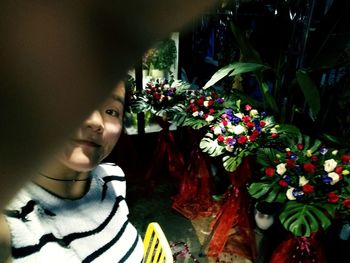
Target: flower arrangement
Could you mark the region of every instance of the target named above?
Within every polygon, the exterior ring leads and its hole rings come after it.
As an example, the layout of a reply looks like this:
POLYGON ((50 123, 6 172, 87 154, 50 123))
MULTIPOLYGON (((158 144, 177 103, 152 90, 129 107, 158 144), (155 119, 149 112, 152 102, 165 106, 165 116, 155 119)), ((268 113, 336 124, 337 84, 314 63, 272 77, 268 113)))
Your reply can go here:
POLYGON ((308 237, 313 233, 321 229, 325 229, 331 224, 331 220, 336 214, 342 216, 350 214, 350 155, 341 154, 338 150, 328 149, 322 145, 321 141, 315 139, 312 145, 310 137, 300 135, 298 141, 294 140, 290 141, 289 147, 282 151, 269 148, 259 149, 257 156, 257 162, 262 166, 261 171, 262 175, 257 182, 252 183, 248 189, 250 195, 260 201, 275 202, 280 203, 282 207, 279 215, 279 219, 286 229, 296 236, 304 236, 308 237))
POLYGON ((283 132, 281 126, 275 125, 273 118, 271 116, 267 116, 265 112, 260 112, 247 103, 242 111, 239 99, 234 108, 226 108, 224 112, 217 121, 211 125, 210 130, 200 142, 200 148, 211 156, 216 156, 223 155, 223 164, 226 170, 231 172, 234 171, 241 162, 243 157, 245 157, 251 154, 258 148, 270 140, 276 139, 280 136, 279 132, 283 132))
POLYGON ((188 90, 186 94, 186 99, 184 109, 180 109, 176 114, 174 121, 180 126, 189 126, 195 129, 199 129, 214 122, 221 114, 224 108, 225 104, 225 98, 221 96, 215 91, 211 92, 206 91, 202 90, 188 90))
POLYGON ((175 111, 176 107, 182 105, 185 98, 186 83, 180 81, 168 80, 151 79, 145 86, 142 92, 135 94, 132 101, 132 107, 133 111, 138 112, 143 112, 150 111, 152 114, 169 119, 170 115, 175 111))

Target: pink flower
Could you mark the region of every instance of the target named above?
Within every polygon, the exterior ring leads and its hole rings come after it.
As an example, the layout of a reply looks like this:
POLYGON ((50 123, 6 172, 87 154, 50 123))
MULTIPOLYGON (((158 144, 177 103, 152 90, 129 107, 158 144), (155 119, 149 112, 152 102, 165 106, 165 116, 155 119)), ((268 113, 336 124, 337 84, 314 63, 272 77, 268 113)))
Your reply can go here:
POLYGON ((250 111, 252 108, 252 106, 248 104, 246 106, 245 104, 245 109, 246 111, 250 111))

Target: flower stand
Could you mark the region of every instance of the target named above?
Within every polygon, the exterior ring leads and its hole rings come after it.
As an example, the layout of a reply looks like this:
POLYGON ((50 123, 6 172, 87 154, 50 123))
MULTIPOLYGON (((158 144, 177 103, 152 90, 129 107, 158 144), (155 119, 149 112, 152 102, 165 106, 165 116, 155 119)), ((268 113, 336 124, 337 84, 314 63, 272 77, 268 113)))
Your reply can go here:
POLYGON ((187 218, 191 220, 198 218, 209 217, 218 210, 218 205, 213 200, 211 194, 211 187, 212 183, 210 180, 210 158, 202 152, 196 142, 201 136, 202 131, 200 130, 186 129, 186 137, 189 142, 190 147, 189 150, 191 152, 189 157, 182 177, 180 182, 179 191, 177 195, 173 197, 173 201, 172 208, 187 218))
POLYGON ((250 213, 250 198, 246 189, 246 184, 251 176, 250 163, 249 158, 246 157, 234 172, 229 174, 233 186, 227 193, 227 199, 211 224, 212 230, 212 234, 209 243, 207 255, 210 257, 218 257, 221 252, 227 252, 231 254, 235 254, 250 259, 256 259, 256 249, 255 236, 252 221, 251 223, 252 216, 250 213))
POLYGON ((153 161, 151 165, 146 173, 145 178, 146 183, 152 185, 155 178, 161 173, 165 171, 172 177, 179 181, 182 177, 184 169, 184 160, 183 156, 176 143, 173 132, 168 129, 170 125, 168 121, 162 118, 157 118, 158 122, 162 129, 159 133, 157 139, 156 145, 157 145, 152 159, 153 161))
POLYGON ((280 244, 273 253, 270 259, 269 263, 279 263, 283 262, 294 263, 326 263, 326 256, 324 252, 325 251, 323 245, 316 236, 320 233, 315 233, 308 237, 298 237, 292 236, 287 239, 280 244))

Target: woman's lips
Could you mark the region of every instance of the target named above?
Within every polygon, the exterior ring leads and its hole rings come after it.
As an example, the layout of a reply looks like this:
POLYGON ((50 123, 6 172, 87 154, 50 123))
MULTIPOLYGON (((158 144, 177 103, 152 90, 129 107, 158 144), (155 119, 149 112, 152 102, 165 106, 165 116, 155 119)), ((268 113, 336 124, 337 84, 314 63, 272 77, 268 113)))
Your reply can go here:
POLYGON ((102 146, 101 145, 93 141, 85 140, 77 140, 79 139, 73 141, 77 142, 76 143, 87 146, 92 147, 98 148, 102 146))

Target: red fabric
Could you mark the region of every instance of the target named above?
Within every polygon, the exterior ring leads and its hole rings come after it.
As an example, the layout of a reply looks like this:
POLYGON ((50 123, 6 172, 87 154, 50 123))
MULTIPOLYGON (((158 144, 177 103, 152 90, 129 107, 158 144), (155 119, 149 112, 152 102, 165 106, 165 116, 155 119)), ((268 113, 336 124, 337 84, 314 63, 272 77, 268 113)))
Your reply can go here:
POLYGON ((169 130, 170 124, 166 120, 158 119, 159 123, 162 128, 158 135, 157 142, 157 146, 154 155, 152 159, 153 161, 151 165, 146 174, 145 179, 147 183, 153 178, 160 174, 165 167, 170 176, 180 179, 182 175, 184 168, 184 160, 183 156, 176 143, 173 132, 169 130), (166 167, 163 165, 166 164, 166 167))
POLYGON ((192 152, 190 156, 188 164, 181 181, 179 191, 177 195, 173 198, 173 202, 172 207, 184 216, 189 219, 194 219, 200 217, 207 217, 213 214, 213 212, 217 210, 215 203, 212 200, 210 192, 209 175, 210 177, 208 162, 208 160, 197 146, 192 152))
POLYGON ((198 146, 205 130, 196 130, 189 128, 185 129, 188 142, 188 150, 190 154, 188 161, 181 180, 178 194, 173 199, 172 207, 188 219, 195 219, 201 217, 207 217, 218 211, 218 205, 213 201, 211 196, 210 167, 210 158, 202 152, 198 146))
POLYGON ((309 237, 298 237, 292 236, 280 244, 273 253, 269 262, 272 263, 279 263, 283 262, 294 263, 311 263, 315 262, 320 263, 326 263, 326 258, 324 254, 324 249, 322 244, 316 237, 317 233, 312 235, 309 237))
POLYGON ((211 224, 212 230, 212 237, 209 243, 207 255, 211 257, 218 257, 220 253, 224 251, 232 254, 236 254, 246 258, 253 259, 256 257, 256 249, 255 236, 251 219, 252 217, 249 212, 250 199, 246 189, 246 184, 251 177, 250 162, 248 158, 244 158, 240 166, 233 172, 229 174, 233 186, 228 193, 228 197, 216 217, 211 224))

